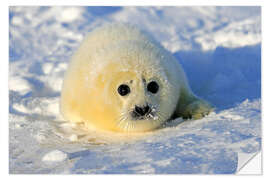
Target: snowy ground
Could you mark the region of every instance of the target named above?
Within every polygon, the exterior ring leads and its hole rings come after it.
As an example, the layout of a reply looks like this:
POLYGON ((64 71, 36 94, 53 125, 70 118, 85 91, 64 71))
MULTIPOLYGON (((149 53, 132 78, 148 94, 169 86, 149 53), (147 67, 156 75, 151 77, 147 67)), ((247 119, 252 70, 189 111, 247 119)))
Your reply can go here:
POLYGON ((253 154, 261 150, 261 11, 259 7, 183 7, 179 8, 171 7, 87 7, 10 7, 9 84, 9 164, 10 173, 105 173, 171 173, 175 174, 184 173, 236 173, 240 154, 253 154), (166 128, 147 134, 142 138, 112 142, 109 135, 102 136, 93 132, 88 133, 79 129, 76 125, 65 122, 59 113, 58 103, 63 76, 67 66, 69 58, 76 49, 86 33, 105 22, 118 21, 132 23, 149 32, 166 48, 171 51, 183 66, 194 92, 212 103, 216 108, 215 112, 201 120, 184 122, 180 119, 170 122, 166 128))

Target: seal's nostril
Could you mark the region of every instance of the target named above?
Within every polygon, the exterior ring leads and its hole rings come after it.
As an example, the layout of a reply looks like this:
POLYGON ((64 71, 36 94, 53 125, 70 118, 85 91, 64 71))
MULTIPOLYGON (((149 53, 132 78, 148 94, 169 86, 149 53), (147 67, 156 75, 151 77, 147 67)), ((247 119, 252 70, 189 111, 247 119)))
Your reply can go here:
POLYGON ((142 108, 138 106, 135 106, 135 112, 142 116, 144 115, 144 112, 142 108))
POLYGON ((145 114, 149 112, 150 111, 150 107, 148 105, 143 108, 145 113, 145 114))

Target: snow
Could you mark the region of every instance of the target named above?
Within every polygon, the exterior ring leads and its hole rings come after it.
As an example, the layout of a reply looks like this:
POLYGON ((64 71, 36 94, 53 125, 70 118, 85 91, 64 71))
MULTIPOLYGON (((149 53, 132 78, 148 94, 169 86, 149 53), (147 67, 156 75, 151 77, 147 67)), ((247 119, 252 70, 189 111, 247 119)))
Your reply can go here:
POLYGON ((14 77, 10 77, 9 80, 9 89, 15 91, 19 92, 20 94, 24 94, 28 92, 29 90, 30 92, 30 89, 29 85, 27 81, 19 77, 13 76, 14 77))
POLYGON ((64 22, 68 23, 74 21, 80 17, 81 16, 81 12, 80 9, 74 7, 70 7, 68 8, 62 9, 64 10, 59 9, 59 12, 61 12, 60 16, 58 16, 56 17, 58 21, 64 22))
POLYGON ((261 150, 261 7, 128 7, 59 7, 10 7, 9 50, 9 172, 15 174, 52 173, 50 174, 91 173, 99 174, 118 173, 130 174, 139 173, 177 174, 204 173, 218 173, 227 174, 236 173, 248 159, 261 150), (69 59, 77 48, 87 32, 104 23, 117 21, 133 23, 149 33, 177 58, 182 65, 186 73, 193 91, 199 96, 209 101, 216 107, 215 112, 200 120, 184 121, 180 118, 167 123, 166 127, 140 136, 129 136, 107 133, 89 132, 78 124, 66 122, 59 113, 59 99, 64 72, 67 68, 69 59))
POLYGON ((67 154, 61 151, 57 150, 54 150, 44 155, 44 158, 43 156, 42 161, 47 162, 59 162, 63 161, 67 159, 67 154))

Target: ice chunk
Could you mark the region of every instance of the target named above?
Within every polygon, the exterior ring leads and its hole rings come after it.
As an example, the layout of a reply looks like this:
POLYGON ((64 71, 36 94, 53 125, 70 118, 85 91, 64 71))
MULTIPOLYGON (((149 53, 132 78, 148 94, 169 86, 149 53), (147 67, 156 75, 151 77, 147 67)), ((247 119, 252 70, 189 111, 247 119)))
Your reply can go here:
POLYGON ((42 67, 44 74, 49 74, 51 71, 53 67, 53 64, 51 63, 45 63, 42 67))
POLYGON ((67 154, 61 151, 57 150, 54 150, 44 155, 42 159, 43 162, 59 162, 63 161, 67 159, 67 154))
POLYGON ((67 8, 63 9, 59 17, 57 17, 57 21, 58 20, 62 22, 71 22, 79 18, 80 17, 82 12, 81 13, 81 9, 73 7, 69 7, 71 8, 67 8))
POLYGON ((14 77, 9 77, 9 90, 17 91, 18 92, 23 95, 24 94, 25 94, 31 90, 31 88, 28 82, 22 78, 20 77, 12 76, 14 77))

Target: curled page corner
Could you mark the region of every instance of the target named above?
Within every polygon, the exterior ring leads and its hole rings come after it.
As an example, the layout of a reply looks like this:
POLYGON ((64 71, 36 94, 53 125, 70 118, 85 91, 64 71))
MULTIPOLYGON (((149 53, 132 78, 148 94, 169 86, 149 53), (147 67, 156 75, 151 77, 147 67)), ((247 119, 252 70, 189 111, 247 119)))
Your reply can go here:
POLYGON ((262 174, 261 157, 261 152, 258 152, 254 153, 238 153, 238 159, 237 174, 248 175, 248 174, 253 175, 251 174, 256 175, 256 174, 258 175, 262 174))

